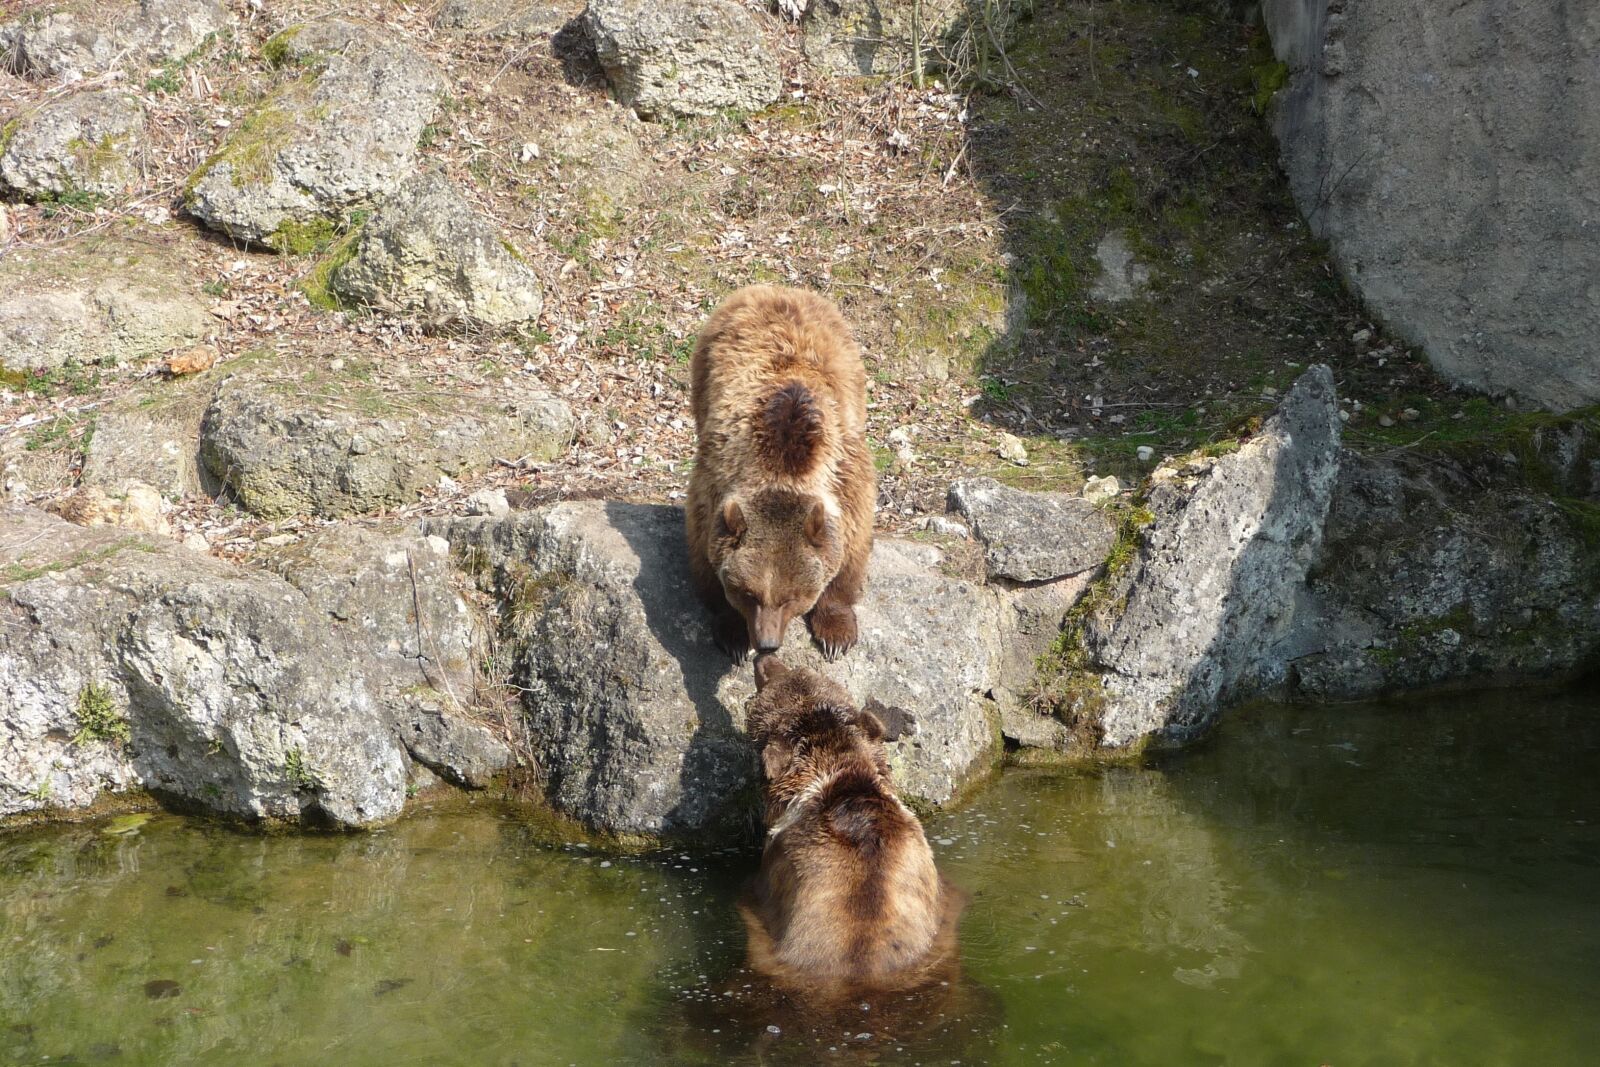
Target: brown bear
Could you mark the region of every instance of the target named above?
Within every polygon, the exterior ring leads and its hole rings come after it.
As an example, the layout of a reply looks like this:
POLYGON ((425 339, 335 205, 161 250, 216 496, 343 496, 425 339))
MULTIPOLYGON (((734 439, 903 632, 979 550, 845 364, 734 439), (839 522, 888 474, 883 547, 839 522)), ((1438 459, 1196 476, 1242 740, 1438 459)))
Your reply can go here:
POLYGON ((747 731, 758 749, 765 776, 766 844, 751 900, 743 907, 753 968, 780 983, 816 996, 850 996, 864 990, 912 989, 949 972, 957 961, 955 929, 962 899, 940 876, 919 820, 897 797, 886 760, 882 724, 873 714, 856 709, 842 687, 810 669, 791 669, 769 654, 756 659, 758 692, 748 708, 747 731))
POLYGON ((831 661, 857 641, 855 606, 862 595, 871 543, 876 490, 874 467, 865 441, 865 375, 860 352, 837 308, 821 296, 795 289, 752 285, 734 292, 712 315, 699 336, 691 364, 691 402, 698 440, 686 511, 691 573, 698 593, 713 613, 716 641, 738 660, 779 649, 792 618, 806 614, 814 638, 831 661))

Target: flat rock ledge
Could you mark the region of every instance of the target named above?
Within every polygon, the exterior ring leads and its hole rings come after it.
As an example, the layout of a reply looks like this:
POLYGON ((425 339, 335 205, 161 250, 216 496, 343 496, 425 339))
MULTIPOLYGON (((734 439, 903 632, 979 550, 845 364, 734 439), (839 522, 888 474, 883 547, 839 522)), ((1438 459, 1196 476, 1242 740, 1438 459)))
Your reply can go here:
MULTIPOLYGON (((707 614, 693 593, 687 569, 681 508, 586 501, 565 503, 503 519, 436 520, 424 527, 450 540, 459 558, 512 612, 513 685, 521 692, 533 752, 555 807, 589 825, 629 834, 667 835, 730 831, 749 822, 759 782, 753 755, 743 737, 744 707, 754 691, 750 664, 735 665, 713 645, 707 614)), ((995 699, 1026 684, 1015 661, 1028 665, 1053 636, 1071 599, 1058 597, 1051 625, 1024 629, 1010 593, 945 571, 945 554, 934 546, 881 538, 872 552, 868 595, 859 609, 861 642, 837 663, 824 664, 800 621, 791 626, 782 654, 787 663, 820 668, 864 703, 870 700, 909 712, 915 725, 889 747, 890 761, 906 795, 929 807, 947 803, 996 764, 1001 752, 995 699)))
MULTIPOLYGON (((755 811, 756 767, 741 730, 753 672, 717 651, 687 576, 680 508, 586 501, 494 518, 429 520, 420 526, 340 526, 265 554, 248 569, 194 553, 167 540, 101 526, 83 529, 29 508, 0 515, 0 598, 9 621, 0 636, 0 815, 82 809, 103 795, 140 788, 189 809, 258 821, 367 826, 398 816, 418 766, 459 785, 480 786, 513 763, 512 746, 529 756, 555 809, 598 831, 622 835, 711 836, 748 830, 755 811), (460 593, 468 577, 499 600, 502 624, 492 628, 460 593), (520 716, 499 716, 507 692, 521 693, 520 716), (488 662, 504 663, 508 677, 482 675, 488 662)), ((931 545, 884 539, 873 551, 871 593, 861 608, 862 642, 839 664, 825 665, 798 623, 789 636, 784 658, 827 671, 861 700, 903 710, 910 724, 889 749, 906 795, 929 807, 946 803, 997 765, 1001 752, 996 703, 1024 686, 1034 658, 1052 638, 1074 596, 1014 603, 1015 594, 945 571, 945 554, 931 545)))
POLYGON ((189 265, 170 252, 155 234, 73 241, 59 248, 22 250, 0 257, 0 369, 11 371, 54 370, 67 364, 132 363, 202 339, 215 325, 189 265))

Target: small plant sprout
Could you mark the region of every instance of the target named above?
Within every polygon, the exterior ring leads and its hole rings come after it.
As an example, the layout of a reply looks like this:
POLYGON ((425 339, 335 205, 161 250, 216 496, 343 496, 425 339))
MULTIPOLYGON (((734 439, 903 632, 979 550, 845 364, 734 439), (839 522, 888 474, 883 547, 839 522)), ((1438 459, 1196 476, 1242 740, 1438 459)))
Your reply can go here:
POLYGON ((124 744, 130 739, 130 725, 118 710, 107 687, 98 683, 91 682, 84 685, 79 693, 77 707, 78 730, 73 739, 74 744, 82 746, 94 742, 124 744))

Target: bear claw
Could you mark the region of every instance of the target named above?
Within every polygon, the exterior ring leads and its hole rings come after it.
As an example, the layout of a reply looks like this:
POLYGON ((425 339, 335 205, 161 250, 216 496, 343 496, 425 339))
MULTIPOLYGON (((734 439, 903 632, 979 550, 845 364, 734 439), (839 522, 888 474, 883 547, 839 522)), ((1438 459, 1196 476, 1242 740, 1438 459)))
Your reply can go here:
POLYGON ((858 632, 854 609, 848 606, 832 606, 815 610, 809 619, 812 634, 827 661, 833 662, 846 653, 857 642, 858 632))

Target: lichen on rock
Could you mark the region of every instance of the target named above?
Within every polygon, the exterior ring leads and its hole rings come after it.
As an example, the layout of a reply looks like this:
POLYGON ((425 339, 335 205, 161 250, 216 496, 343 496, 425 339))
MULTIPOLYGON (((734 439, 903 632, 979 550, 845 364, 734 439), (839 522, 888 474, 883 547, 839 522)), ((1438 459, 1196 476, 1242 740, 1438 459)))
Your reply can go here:
POLYGON ((410 174, 423 128, 437 113, 444 77, 430 61, 382 32, 340 19, 325 19, 287 29, 267 42, 263 52, 286 71, 285 79, 187 180, 184 206, 206 224, 236 238, 280 250, 303 252, 305 227, 342 225, 348 213, 389 195, 410 174))
POLYGON ((0 186, 30 200, 48 200, 76 196, 107 197, 123 193, 137 176, 132 155, 138 148, 143 133, 144 109, 130 93, 110 89, 79 92, 49 102, 8 124, 0 149, 0 186))
POLYGON ((406 181, 362 229, 353 244, 327 272, 326 289, 342 302, 413 317, 432 329, 451 326, 504 327, 536 318, 542 307, 541 287, 537 276, 492 221, 476 211, 443 175, 426 171, 406 181))

